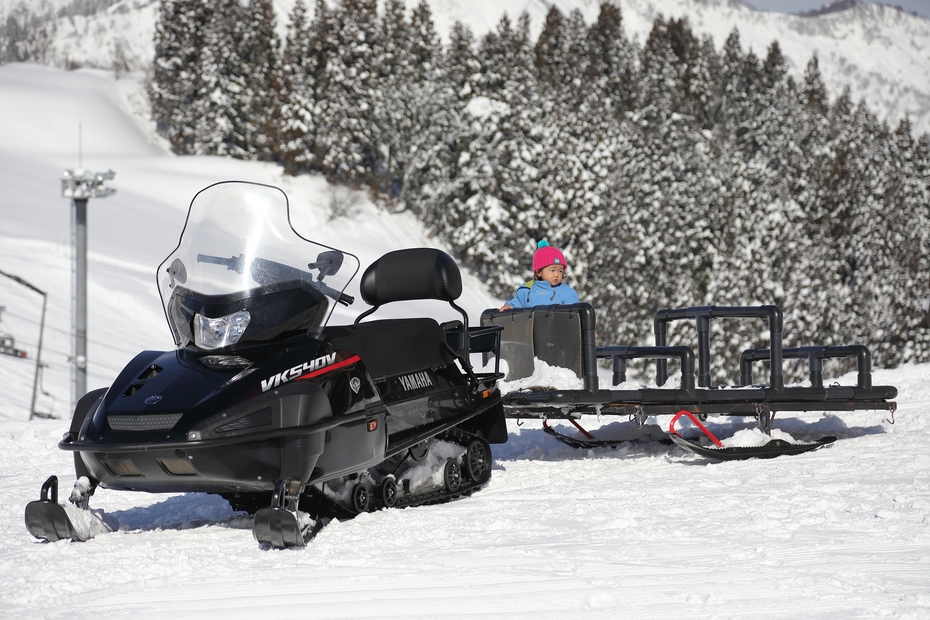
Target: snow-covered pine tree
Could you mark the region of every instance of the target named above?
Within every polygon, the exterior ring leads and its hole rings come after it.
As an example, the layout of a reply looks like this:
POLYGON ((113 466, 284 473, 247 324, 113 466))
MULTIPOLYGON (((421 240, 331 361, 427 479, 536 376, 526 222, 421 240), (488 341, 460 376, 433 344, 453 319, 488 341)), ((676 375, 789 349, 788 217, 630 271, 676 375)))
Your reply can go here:
POLYGON ((449 82, 455 92, 459 108, 464 108, 474 91, 473 77, 480 72, 481 65, 477 57, 475 37, 471 30, 461 22, 456 21, 451 28, 449 37, 450 41, 439 61, 443 80, 449 82))
POLYGON ((375 48, 378 32, 377 0, 341 0, 336 7, 333 23, 337 24, 335 52, 322 70, 321 81, 326 86, 317 90, 318 108, 317 112, 318 144, 322 172, 329 178, 341 183, 368 185, 375 182, 378 157, 372 113, 382 94, 378 87, 377 77, 381 69, 376 63, 375 48))
POLYGON ((245 89, 242 93, 242 104, 247 114, 242 121, 244 140, 250 158, 268 161, 274 159, 274 148, 279 139, 277 133, 278 121, 283 103, 280 98, 282 93, 279 69, 280 45, 275 29, 276 21, 273 3, 269 0, 250 0, 247 7, 248 19, 247 26, 241 45, 244 67, 246 71, 245 89))
POLYGON ((204 45, 204 38, 212 19, 212 4, 201 0, 164 0, 160 5, 154 36, 155 52, 152 77, 147 86, 157 130, 169 141, 174 151, 179 154, 189 154, 193 152, 195 119, 192 108, 198 94, 202 92, 201 56, 204 45))
POLYGON ((915 318, 921 316, 917 300, 927 292, 927 278, 917 276, 921 248, 920 237, 927 232, 918 230, 921 223, 926 227, 925 212, 914 200, 925 199, 926 195, 913 181, 916 176, 913 166, 913 143, 907 118, 893 132, 871 114, 863 101, 848 114, 856 174, 855 189, 856 202, 850 210, 851 230, 843 247, 852 276, 850 295, 853 313, 845 325, 848 339, 870 342, 874 362, 880 366, 896 366, 902 362, 915 318), (906 169, 905 178, 899 175, 906 169))
POLYGON ((464 116, 464 110, 473 97, 481 65, 477 57, 474 34, 460 22, 454 22, 450 32, 450 41, 437 60, 437 85, 449 95, 446 112, 450 115, 449 126, 450 133, 441 140, 438 148, 431 153, 429 163, 415 179, 415 186, 404 197, 407 204, 433 232, 445 234, 456 226, 451 223, 457 216, 449 206, 456 198, 467 199, 471 196, 467 177, 462 171, 469 163, 467 151, 473 139, 480 131, 480 127, 474 127, 469 117, 464 116))
POLYGON ((414 62, 411 49, 412 35, 404 0, 386 0, 384 14, 379 23, 378 36, 373 50, 379 72, 376 78, 378 91, 381 95, 375 102, 371 113, 376 150, 375 172, 379 178, 374 180, 375 190, 389 200, 399 193, 399 186, 395 188, 395 167, 403 168, 403 154, 405 150, 404 138, 411 135, 412 114, 408 107, 414 84, 414 62))
POLYGON ((516 279, 525 277, 527 257, 535 248, 534 230, 540 221, 541 213, 533 194, 540 149, 538 138, 540 115, 535 64, 529 34, 529 16, 523 13, 515 29, 505 14, 494 31, 483 37, 478 55, 482 69, 464 111, 472 134, 458 157, 459 172, 463 177, 449 197, 444 229, 456 251, 469 261, 500 295, 509 294, 516 279))
MULTIPOLYGON (((761 69, 754 54, 740 55, 737 35, 732 35, 727 50, 727 68, 723 90, 738 83, 747 87, 748 95, 736 99, 743 108, 734 111, 722 110, 731 118, 739 118, 740 125, 735 132, 719 130, 714 133, 724 142, 715 149, 724 180, 719 209, 714 213, 715 261, 706 303, 721 305, 743 305, 776 304, 785 312, 785 345, 811 344, 804 321, 793 305, 799 295, 806 295, 808 269, 803 263, 810 251, 804 231, 804 213, 792 197, 785 179, 803 157, 795 141, 797 106, 793 83, 788 79, 783 57, 776 42, 771 45, 761 69)), ((729 374, 722 372, 716 380, 732 382, 736 379, 735 361, 744 348, 768 347, 768 332, 764 321, 714 321, 712 334, 713 356, 729 361, 729 374)), ((806 371, 787 361, 785 373, 789 379, 800 379, 806 371)))
POLYGON ((638 50, 627 38, 622 25, 622 15, 619 6, 611 2, 601 2, 597 21, 589 29, 587 46, 589 57, 586 67, 586 82, 599 93, 603 94, 611 103, 615 114, 621 116, 637 107, 639 89, 637 61, 638 50))
POLYGON ((249 158, 249 149, 246 134, 246 122, 249 112, 249 103, 247 81, 249 70, 244 60, 242 44, 246 37, 249 21, 247 10, 238 0, 218 0, 211 4, 214 9, 204 35, 204 42, 197 69, 200 73, 200 84, 191 108, 194 117, 195 133, 192 152, 199 155, 228 155, 241 158, 249 158))
POLYGON ((315 131, 314 109, 315 105, 315 86, 313 70, 317 59, 311 48, 310 26, 307 16, 307 9, 303 0, 296 0, 289 17, 286 39, 278 72, 278 80, 281 87, 275 131, 277 139, 273 145, 275 156, 281 163, 288 174, 296 174, 308 170, 314 161, 313 138, 315 131))
POLYGON ((907 277, 903 291, 896 294, 894 301, 906 324, 905 342, 902 347, 902 362, 916 363, 930 361, 930 137, 925 133, 915 140, 911 135, 911 126, 906 116, 896 130, 893 145, 893 164, 897 169, 891 185, 895 199, 891 204, 891 209, 897 212, 898 227, 903 224, 908 230, 899 253, 907 277))
POLYGON ((693 305, 704 298, 711 266, 708 244, 711 240, 712 207, 720 182, 709 155, 707 139, 695 126, 686 98, 683 79, 696 48, 695 40, 684 32, 689 27, 677 20, 665 21, 658 17, 643 49, 642 72, 643 107, 639 112, 642 119, 642 146, 648 167, 639 204, 644 211, 648 245, 655 254, 651 263, 658 286, 656 302, 676 306, 693 305), (683 39, 689 40, 688 48, 678 46, 683 39))
POLYGON ((425 183, 430 167, 438 167, 440 175, 445 167, 442 162, 455 149, 459 139, 468 133, 462 122, 454 85, 444 78, 442 46, 433 22, 431 9, 426 0, 421 0, 410 13, 410 44, 408 50, 410 70, 405 72, 404 87, 390 91, 389 101, 396 110, 403 111, 403 123, 393 133, 393 155, 389 168, 392 181, 390 198, 397 204, 404 204, 410 192, 418 192, 425 183))

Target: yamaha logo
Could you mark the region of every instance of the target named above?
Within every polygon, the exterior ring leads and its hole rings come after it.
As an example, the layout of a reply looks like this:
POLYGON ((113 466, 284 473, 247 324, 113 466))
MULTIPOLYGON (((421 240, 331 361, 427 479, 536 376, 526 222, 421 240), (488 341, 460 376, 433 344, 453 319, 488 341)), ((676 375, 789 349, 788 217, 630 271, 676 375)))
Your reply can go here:
POLYGON ((145 399, 144 403, 147 405, 152 405, 156 404, 161 401, 163 397, 160 395, 155 395, 149 397, 145 399))
POLYGON ((429 372, 419 372, 399 377, 400 382, 405 391, 410 391, 433 386, 433 383, 428 373, 429 372))

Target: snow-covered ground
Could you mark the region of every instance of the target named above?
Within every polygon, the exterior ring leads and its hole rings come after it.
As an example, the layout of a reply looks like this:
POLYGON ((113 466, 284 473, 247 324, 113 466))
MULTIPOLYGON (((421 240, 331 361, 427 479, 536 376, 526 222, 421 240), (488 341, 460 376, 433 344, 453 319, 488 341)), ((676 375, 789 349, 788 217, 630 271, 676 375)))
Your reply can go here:
MULTIPOLYGON (((78 123, 83 129, 83 166, 95 170, 116 169, 115 196, 90 202, 90 388, 106 385, 135 351, 172 346, 154 284, 154 268, 175 246, 191 196, 211 182, 233 178, 280 184, 291 196, 297 228, 306 235, 359 254, 363 268, 381 253, 400 247, 436 244, 409 215, 389 215, 364 202, 358 218, 328 221, 329 188, 319 178, 284 178, 274 166, 215 158, 181 158, 167 155, 139 110, 145 110, 137 79, 114 81, 108 72, 64 72, 36 66, 0 66, 0 270, 21 277, 49 294, 43 361, 48 363, 36 409, 65 419, 29 421, 41 297, 0 275, 0 304, 7 307, 0 329, 13 333, 30 355, 24 360, 0 356, 0 615, 12 618, 187 617, 254 617, 277 613, 318 618, 410 617, 607 618, 930 618, 930 427, 930 365, 875 371, 873 383, 897 385, 899 409, 892 425, 882 413, 779 415, 775 426, 801 440, 836 434, 842 441, 816 452, 790 458, 713 464, 673 446, 648 441, 616 449, 572 450, 543 433, 538 423, 510 424, 510 441, 493 447, 496 463, 489 486, 472 497, 441 506, 379 512, 328 525, 306 549, 263 552, 252 539, 249 521, 216 496, 98 491, 91 504, 119 521, 119 530, 84 543, 40 543, 24 530, 23 509, 49 474, 58 474, 66 496, 73 478, 71 455, 56 449, 69 417, 70 238, 68 201, 60 197, 61 170, 78 165, 78 123)), ((475 321, 483 308, 498 304, 473 277, 467 277, 464 305, 475 321)), ((609 438, 633 430, 629 420, 583 420, 609 438)), ((720 437, 744 427, 713 418, 709 428, 720 437)), ((393 314, 421 310, 442 317, 442 306, 392 309, 393 314)))

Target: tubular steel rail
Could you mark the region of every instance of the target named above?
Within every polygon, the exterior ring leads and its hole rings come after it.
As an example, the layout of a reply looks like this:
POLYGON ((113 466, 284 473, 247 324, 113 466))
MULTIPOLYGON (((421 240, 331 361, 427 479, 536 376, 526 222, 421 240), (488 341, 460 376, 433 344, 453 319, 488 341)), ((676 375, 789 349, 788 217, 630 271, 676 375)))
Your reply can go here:
MULTIPOLYGON (((503 325, 506 341, 508 323, 518 313, 534 313, 534 329, 545 329, 546 322, 561 314, 560 330, 564 331, 566 313, 579 319, 577 328, 580 332, 580 367, 583 389, 558 389, 544 388, 512 392, 504 395, 505 414, 512 418, 576 418, 583 414, 629 415, 640 416, 675 414, 683 410, 698 414, 715 414, 759 417, 765 424, 775 411, 818 411, 895 410, 897 391, 893 386, 873 386, 871 379, 871 357, 867 348, 861 345, 782 348, 783 318, 778 306, 736 307, 708 306, 659 310, 654 317, 656 346, 621 345, 597 347, 595 341, 595 312, 589 304, 581 304, 500 312, 488 309, 482 316, 482 325, 503 325), (711 386, 710 321, 719 318, 767 319, 769 331, 769 348, 745 350, 740 358, 740 386, 711 386), (656 359, 658 388, 622 389, 599 389, 597 359, 612 359, 612 382, 615 387, 626 381, 626 362, 632 359, 656 359), (823 386, 822 363, 825 358, 857 357, 858 381, 856 386, 823 386), (697 325, 697 356, 690 346, 667 346, 668 323, 680 320, 695 320, 697 325), (809 360, 811 387, 785 386, 783 370, 784 359, 805 359, 809 360), (769 385, 752 385, 751 363, 764 360, 769 362, 769 385), (679 388, 666 388, 669 359, 677 359, 681 367, 681 384, 679 388)), ((558 334, 548 339, 555 342, 578 342, 579 333, 558 334)), ((535 352, 540 356, 547 353, 541 349, 535 352)))

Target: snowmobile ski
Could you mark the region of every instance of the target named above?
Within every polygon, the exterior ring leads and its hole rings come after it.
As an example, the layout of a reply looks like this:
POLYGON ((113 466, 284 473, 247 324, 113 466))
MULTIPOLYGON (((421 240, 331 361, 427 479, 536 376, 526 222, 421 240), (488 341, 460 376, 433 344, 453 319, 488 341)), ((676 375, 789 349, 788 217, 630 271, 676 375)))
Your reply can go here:
POLYGON ((321 519, 314 519, 311 523, 301 524, 301 515, 286 509, 278 507, 268 507, 260 509, 254 516, 252 532, 254 537, 260 544, 279 549, 291 547, 302 547, 309 543, 322 528, 324 524, 321 519))
POLYGON ((25 523, 28 531, 36 538, 54 542, 64 539, 82 541, 73 525, 64 508, 58 504, 58 477, 53 475, 46 480, 41 489, 39 500, 28 503, 25 509, 25 523))
POLYGON ((836 437, 830 436, 822 438, 813 443, 792 443, 778 439, 774 439, 761 446, 724 447, 722 443, 690 412, 683 410, 674 416, 670 423, 669 436, 674 443, 690 451, 709 458, 720 460, 745 460, 753 458, 767 459, 785 455, 796 455, 815 450, 836 441, 836 437), (686 416, 714 443, 715 447, 704 446, 684 438, 674 427, 675 422, 682 416, 686 416))

